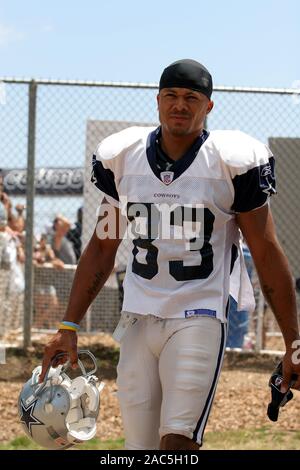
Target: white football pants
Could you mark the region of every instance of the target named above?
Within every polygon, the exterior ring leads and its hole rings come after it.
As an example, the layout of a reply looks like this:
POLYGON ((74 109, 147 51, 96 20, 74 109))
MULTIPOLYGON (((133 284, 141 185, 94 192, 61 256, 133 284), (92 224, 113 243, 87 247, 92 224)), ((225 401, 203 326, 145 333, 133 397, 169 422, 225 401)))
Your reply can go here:
POLYGON ((184 319, 163 319, 150 315, 132 315, 135 319, 127 329, 121 341, 117 383, 126 441, 125 445, 126 449, 158 449, 160 438, 171 433, 184 435, 201 445, 204 431, 211 407, 222 363, 226 340, 226 325, 213 317, 203 316, 184 319))

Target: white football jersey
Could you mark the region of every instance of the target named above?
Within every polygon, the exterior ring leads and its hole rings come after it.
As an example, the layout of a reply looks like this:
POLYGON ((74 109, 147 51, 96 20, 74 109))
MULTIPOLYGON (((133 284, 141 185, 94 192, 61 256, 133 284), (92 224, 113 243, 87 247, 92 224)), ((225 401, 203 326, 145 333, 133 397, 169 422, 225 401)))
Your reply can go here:
POLYGON ((176 162, 172 171, 160 171, 156 164, 156 144, 160 129, 145 127, 130 127, 103 140, 98 147, 93 159, 92 181, 103 192, 110 203, 118 207, 131 223, 127 235, 131 240, 131 247, 124 284, 123 310, 141 314, 150 314, 165 318, 181 318, 208 314, 224 321, 230 289, 230 276, 237 253, 240 233, 235 220, 236 213, 250 211, 265 204, 269 196, 275 192, 274 159, 269 149, 262 143, 240 131, 204 131, 197 145, 192 147, 185 156, 176 162))

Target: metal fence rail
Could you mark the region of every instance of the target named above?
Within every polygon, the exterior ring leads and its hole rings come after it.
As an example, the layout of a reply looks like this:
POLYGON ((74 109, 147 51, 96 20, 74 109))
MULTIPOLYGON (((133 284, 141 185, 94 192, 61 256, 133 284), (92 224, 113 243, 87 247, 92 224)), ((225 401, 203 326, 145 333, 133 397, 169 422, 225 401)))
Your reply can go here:
MULTIPOLYGON (((16 286, 8 287, 7 267, 0 266, 1 287, 0 292, 0 335, 7 337, 12 329, 23 328, 24 347, 31 343, 31 328, 55 328, 65 309, 78 255, 92 232, 96 221, 95 211, 101 199, 100 194, 89 184, 91 155, 97 144, 102 138, 129 125, 154 124, 158 122, 156 104, 157 84, 122 83, 33 79, 0 78, 0 150, 2 175, 11 210, 9 223, 19 228, 11 243, 11 251, 15 251, 15 263, 19 267, 16 286), (58 230, 67 235, 68 242, 64 248, 64 260, 60 263, 53 259, 49 245, 54 246, 58 230), (23 169, 27 169, 27 182, 24 181, 23 169), (22 215, 21 204, 26 206, 22 215), (22 228, 22 216, 26 225, 22 228)), ((269 144, 277 157, 278 196, 273 198, 272 206, 278 228, 278 235, 288 255, 295 278, 300 277, 299 232, 298 220, 300 197, 298 184, 300 172, 300 92, 295 89, 238 88, 217 86, 214 91, 215 107, 208 119, 208 129, 239 129, 269 144)), ((120 284, 127 257, 126 241, 119 249, 115 271, 87 314, 84 326, 87 332, 112 331, 117 321, 120 307, 120 284)), ((256 288, 258 310, 248 321, 244 347, 282 349, 277 325, 256 288)), ((231 320, 239 327, 239 315, 231 320)))

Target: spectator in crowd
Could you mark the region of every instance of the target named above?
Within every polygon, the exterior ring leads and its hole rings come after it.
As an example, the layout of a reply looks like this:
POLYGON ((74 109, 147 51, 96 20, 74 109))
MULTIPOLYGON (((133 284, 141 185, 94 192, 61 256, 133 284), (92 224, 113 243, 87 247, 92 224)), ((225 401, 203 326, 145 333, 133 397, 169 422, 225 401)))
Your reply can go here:
POLYGON ((11 216, 10 225, 11 229, 18 233, 23 233, 25 229, 25 219, 24 215, 25 205, 21 204, 16 204, 15 209, 16 215, 12 213, 11 216))
POLYGON ((64 265, 63 261, 57 258, 52 248, 48 242, 47 241, 47 235, 48 234, 44 233, 40 236, 40 240, 39 242, 36 246, 34 252, 33 258, 36 263, 36 264, 40 264, 51 263, 52 266, 57 268, 59 269, 63 269, 64 265))
POLYGON ((76 256, 76 260, 78 261, 80 257, 81 253, 82 243, 81 239, 82 233, 82 207, 80 207, 77 212, 77 220, 74 225, 69 231, 66 236, 69 241, 73 244, 73 248, 76 256))
POLYGON ((33 262, 35 266, 35 278, 34 309, 34 325, 38 328, 49 328, 54 325, 58 312, 59 302, 55 286, 49 280, 49 274, 45 271, 52 268, 63 269, 64 265, 63 261, 57 258, 52 248, 47 242, 47 234, 42 234, 39 242, 35 247, 33 257, 33 262), (43 267, 43 270, 38 269, 43 267))
POLYGON ((7 213, 8 225, 11 230, 17 233, 23 233, 25 229, 25 220, 24 215, 25 205, 21 204, 17 204, 15 207, 16 214, 13 213, 12 207, 12 203, 8 195, 4 191, 4 181, 2 171, 0 168, 0 201, 5 207, 7 213))
POLYGON ((23 266, 24 262, 24 253, 22 245, 18 238, 8 226, 8 222, 7 211, 3 203, 0 203, 0 296, 1 300, 0 305, 0 331, 2 334, 16 328, 20 327, 24 290, 25 286, 23 266))
POLYGON ((10 224, 10 222, 12 218, 12 205, 10 200, 8 196, 4 191, 4 181, 2 171, 2 169, 0 169, 0 201, 3 205, 6 211, 6 215, 8 224, 10 224))
POLYGON ((11 266, 14 260, 24 263, 25 258, 24 253, 23 247, 15 233, 8 225, 8 221, 7 212, 5 206, 0 202, 0 224, 1 254, 0 258, 3 265, 11 266), (11 252, 15 251, 15 255, 11 256, 11 252))
POLYGON ((6 268, 7 261, 6 260, 6 247, 8 239, 8 236, 6 228, 7 228, 7 212, 5 207, 3 203, 1 201, 0 204, 0 269, 2 269, 6 268))
POLYGON ((73 245, 69 239, 66 236, 70 229, 71 225, 68 219, 61 215, 58 215, 54 220, 52 233, 50 237, 51 241, 51 246, 54 252, 55 256, 66 264, 70 264, 72 265, 76 264, 76 256, 74 250, 73 245))

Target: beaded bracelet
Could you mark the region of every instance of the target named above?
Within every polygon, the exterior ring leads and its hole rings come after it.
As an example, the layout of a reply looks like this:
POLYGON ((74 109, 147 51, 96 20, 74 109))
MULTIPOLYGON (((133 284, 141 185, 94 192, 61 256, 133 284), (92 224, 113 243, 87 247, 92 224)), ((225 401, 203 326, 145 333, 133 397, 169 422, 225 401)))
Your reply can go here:
POLYGON ((72 331, 78 331, 80 328, 81 327, 77 324, 73 322, 67 321, 62 321, 59 326, 59 329, 64 329, 72 331))

